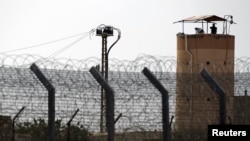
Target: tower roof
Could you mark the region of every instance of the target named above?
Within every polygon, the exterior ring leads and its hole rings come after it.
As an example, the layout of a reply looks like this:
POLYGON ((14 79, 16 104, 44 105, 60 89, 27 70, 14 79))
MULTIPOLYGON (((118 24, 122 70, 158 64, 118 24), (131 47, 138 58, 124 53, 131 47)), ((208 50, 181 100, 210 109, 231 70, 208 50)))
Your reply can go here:
MULTIPOLYGON (((199 16, 194 16, 186 18, 183 19, 178 21, 174 22, 174 24, 177 23, 182 23, 182 33, 184 33, 184 24, 187 23, 201 23, 202 28, 196 27, 195 30, 198 34, 199 33, 204 33, 204 28, 203 24, 205 23, 207 28, 206 27, 207 34, 208 32, 208 28, 209 24, 213 23, 212 24, 214 25, 220 22, 224 23, 223 24, 223 34, 228 34, 227 31, 228 29, 226 28, 229 28, 230 24, 237 24, 233 21, 233 16, 231 15, 224 15, 224 19, 223 17, 220 17, 216 15, 201 15, 199 16), (227 23, 228 22, 230 23, 227 27, 227 23), (203 32, 197 32, 198 30, 203 32), (225 27, 224 25, 225 23, 225 27)), ((217 31, 217 28, 215 27, 210 28, 210 29, 213 30, 213 33, 217 33, 214 30, 216 28, 217 31)), ((212 34, 212 31, 211 32, 212 34)))
POLYGON ((203 15, 201 16, 194 16, 187 18, 174 22, 174 23, 183 22, 188 22, 195 23, 207 21, 206 22, 221 21, 226 21, 226 19, 215 15, 203 15))

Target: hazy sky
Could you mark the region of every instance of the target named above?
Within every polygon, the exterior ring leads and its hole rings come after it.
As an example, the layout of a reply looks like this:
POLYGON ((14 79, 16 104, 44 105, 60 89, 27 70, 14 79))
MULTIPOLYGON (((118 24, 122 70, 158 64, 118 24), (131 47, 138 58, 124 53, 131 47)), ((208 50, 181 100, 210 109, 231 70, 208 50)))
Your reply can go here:
MULTIPOLYGON (((80 36, 51 44, 14 52, 6 52, 8 51, 44 43, 77 34, 87 32, 101 24, 111 25, 121 30, 121 39, 112 49, 109 55, 110 58, 125 59, 134 59, 140 54, 146 54, 160 56, 176 56, 176 34, 182 31, 182 24, 173 24, 173 22, 192 16, 207 15, 215 15, 223 17, 226 15, 233 15, 234 20, 237 24, 230 26, 230 34, 235 35, 235 57, 241 57, 245 56, 250 57, 249 32, 250 34, 249 23, 249 16, 246 15, 250 13, 248 1, 244 0, 238 1, 234 0, 145 0, 0 0, 0 52, 4 52, 8 54, 36 54, 47 57, 77 40, 80 36)), ((59 58, 84 59, 90 57, 101 57, 101 38, 93 35, 82 40, 55 57, 59 58)), ((116 31, 114 36, 107 39, 110 46, 117 37, 116 31)), ((194 29, 186 27, 184 32, 194 33, 194 29)), ((218 29, 218 32, 222 32, 222 29, 218 29)))

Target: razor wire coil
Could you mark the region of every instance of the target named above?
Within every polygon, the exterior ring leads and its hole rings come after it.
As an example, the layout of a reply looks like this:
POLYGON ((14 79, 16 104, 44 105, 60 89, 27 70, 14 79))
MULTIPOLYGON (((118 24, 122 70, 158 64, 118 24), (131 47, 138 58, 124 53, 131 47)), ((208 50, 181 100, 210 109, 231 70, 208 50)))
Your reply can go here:
MULTIPOLYGON (((73 122, 80 123, 86 128, 91 131, 99 131, 100 118, 101 88, 88 71, 93 66, 100 64, 100 59, 94 57, 81 60, 63 59, 55 59, 51 58, 44 61, 38 61, 45 59, 41 57, 33 55, 12 55, 0 54, 0 105, 1 110, 0 114, 13 116, 23 106, 27 107, 18 120, 23 121, 31 120, 38 117, 47 118, 48 108, 48 100, 47 91, 34 75, 29 69, 30 65, 35 62, 43 72, 56 89, 56 117, 66 123, 78 107, 79 111, 73 122)), ((175 114, 175 106, 176 82, 178 78, 176 76, 176 70, 177 62, 175 57, 158 56, 154 56, 142 54, 132 61, 127 60, 109 59, 109 83, 114 88, 115 94, 115 114, 116 118, 121 112, 123 115, 116 124, 116 131, 161 131, 162 126, 161 115, 161 98, 160 94, 146 78, 141 72, 144 67, 148 67, 158 78, 169 92, 170 116, 175 114)), ((244 57, 234 59, 235 95, 243 95, 245 90, 250 91, 250 58, 244 57)), ((188 79, 181 83, 187 83, 186 87, 189 86, 188 79)), ((217 69, 223 69, 219 67, 217 69)), ((200 91, 198 88, 196 91, 200 91)))

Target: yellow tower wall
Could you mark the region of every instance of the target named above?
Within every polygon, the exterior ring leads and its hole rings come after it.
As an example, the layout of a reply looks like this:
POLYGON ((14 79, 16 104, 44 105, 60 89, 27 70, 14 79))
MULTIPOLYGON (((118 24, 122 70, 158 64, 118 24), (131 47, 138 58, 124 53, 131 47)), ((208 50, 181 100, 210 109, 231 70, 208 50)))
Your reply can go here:
POLYGON ((177 35, 177 68, 176 97, 176 108, 175 129, 196 129, 207 128, 207 124, 219 124, 219 98, 218 94, 211 89, 206 82, 204 82, 199 73, 202 69, 206 69, 220 85, 226 93, 226 111, 227 117, 226 122, 229 124, 233 117, 232 112, 233 105, 234 85, 234 36, 230 35, 208 34, 194 34, 190 35, 177 35))

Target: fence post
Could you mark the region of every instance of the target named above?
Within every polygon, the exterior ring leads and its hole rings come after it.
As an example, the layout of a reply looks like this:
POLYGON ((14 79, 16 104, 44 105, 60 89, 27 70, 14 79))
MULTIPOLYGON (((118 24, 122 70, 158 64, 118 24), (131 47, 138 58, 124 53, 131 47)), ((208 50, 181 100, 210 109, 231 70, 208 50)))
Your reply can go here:
POLYGON ((19 119, 19 116, 23 111, 25 108, 25 107, 24 105, 14 117, 12 121, 12 141, 15 141, 15 121, 18 117, 19 119))
POLYGON ((34 62, 30 67, 31 71, 36 75, 39 80, 44 86, 47 89, 48 93, 48 140, 51 141, 55 141, 55 124, 54 126, 55 120, 55 89, 54 87, 48 80, 37 66, 34 62))
POLYGON ((77 109, 70 119, 67 123, 68 128, 67 132, 68 131, 67 141, 70 141, 70 129, 71 123, 74 118, 79 111, 79 109, 77 109))
POLYGON ((213 90, 217 92, 219 96, 219 104, 220 110, 219 108, 220 123, 222 125, 224 125, 226 121, 226 98, 225 93, 223 89, 221 87, 213 78, 204 68, 200 73, 200 74, 203 78, 210 86, 213 90))
POLYGON ((106 115, 107 128, 108 136, 108 141, 114 141, 115 128, 114 127, 115 122, 114 117, 114 92, 113 90, 110 86, 106 81, 95 67, 92 67, 90 70, 90 72, 99 84, 104 88, 107 100, 106 115))
POLYGON ((169 103, 168 92, 152 73, 150 71, 147 67, 143 67, 145 68, 142 71, 142 72, 149 80, 160 92, 162 96, 162 112, 163 128, 163 141, 170 141, 170 134, 169 117, 169 103))

